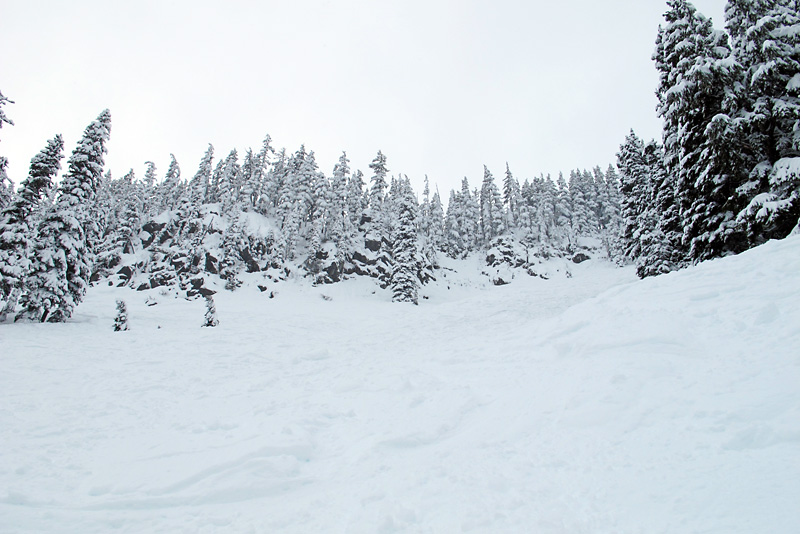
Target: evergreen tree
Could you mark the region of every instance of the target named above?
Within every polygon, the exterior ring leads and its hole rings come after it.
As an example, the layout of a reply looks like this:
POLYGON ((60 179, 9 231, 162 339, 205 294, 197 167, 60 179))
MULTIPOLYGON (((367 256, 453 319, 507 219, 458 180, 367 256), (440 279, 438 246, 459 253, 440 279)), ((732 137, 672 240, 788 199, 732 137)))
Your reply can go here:
POLYGON ((481 245, 481 229, 480 225, 481 215, 481 209, 477 189, 470 191, 468 182, 466 176, 462 181, 462 187, 458 217, 459 230, 465 246, 465 252, 471 252, 481 245))
POLYGON ((654 59, 660 74, 658 111, 664 122, 665 164, 668 172, 676 177, 676 196, 684 226, 683 240, 692 259, 696 261, 743 250, 744 237, 735 220, 735 214, 741 210, 741 202, 734 193, 746 177, 746 171, 736 152, 730 150, 738 135, 733 117, 737 104, 736 81, 739 75, 736 63, 730 59, 730 51, 725 34, 714 30, 710 21, 700 14, 685 0, 668 0, 670 10, 666 13, 667 27, 659 29, 654 59))
POLYGON ((391 204, 387 190, 387 184, 386 177, 388 172, 386 156, 380 150, 370 165, 373 172, 369 194, 368 207, 363 214, 365 247, 374 258, 373 276, 378 277, 381 281, 382 286, 388 285, 391 272, 391 242, 392 236, 389 232, 392 225, 391 218, 387 204, 391 204))
POLYGON ((351 231, 349 227, 351 223, 347 210, 348 190, 348 179, 350 174, 349 161, 344 151, 334 167, 329 193, 328 207, 328 222, 327 227, 329 236, 336 246, 337 254, 337 261, 343 262, 345 255, 349 254, 348 238, 351 231))
POLYGON ((269 190, 271 159, 275 152, 271 145, 272 139, 267 134, 262 142, 262 148, 255 157, 252 173, 250 179, 250 184, 245 186, 245 194, 248 198, 248 205, 265 215, 269 213, 265 208, 270 204, 269 190))
POLYGON ((484 176, 480 196, 480 220, 481 242, 487 247, 492 239, 503 231, 502 222, 502 204, 498 202, 500 195, 491 173, 485 165, 484 168, 484 176))
POLYGON ((350 228, 354 231, 360 226, 365 207, 364 196, 364 183, 362 171, 358 170, 354 173, 352 173, 348 181, 347 192, 347 210, 350 222, 350 228))
POLYGON ((60 163, 63 156, 63 140, 60 134, 47 143, 46 147, 32 159, 29 175, 22 183, 14 201, 0 213, 0 321, 13 312, 22 289, 24 280, 30 269, 29 255, 33 247, 33 234, 36 226, 35 213, 41 201, 53 186, 53 180, 60 168, 60 163))
POLYGON ((158 212, 173 210, 178 207, 182 193, 180 175, 180 168, 174 155, 170 154, 171 161, 164 179, 158 188, 156 193, 158 197, 158 212))
MULTIPOLYGON (((217 201, 221 203, 221 207, 222 213, 229 213, 234 210, 238 203, 241 184, 241 167, 238 161, 238 151, 234 148, 225 159, 220 162, 220 167, 217 189, 218 187, 217 201)), ((215 169, 215 175, 217 174, 215 169)))
POLYGON ((644 224, 647 220, 644 214, 652 197, 652 182, 651 169, 648 165, 645 155, 645 144, 632 130, 621 146, 617 156, 620 173, 620 188, 622 195, 621 208, 622 228, 621 237, 623 254, 628 258, 635 261, 642 253, 642 236, 652 230, 644 224))
POLYGON ((219 322, 217 317, 217 313, 215 303, 212 295, 206 295, 205 298, 206 307, 206 311, 204 316, 204 320, 203 327, 214 327, 218 326, 219 322))
POLYGON ((446 254, 453 258, 459 258, 466 252, 466 246, 461 231, 459 219, 462 215, 463 207, 459 194, 451 190, 448 203, 444 226, 444 236, 442 246, 446 254))
POLYGON ((69 159, 67 173, 60 184, 58 199, 53 209, 39 226, 39 239, 33 250, 31 270, 26 280, 27 293, 22 296, 23 313, 27 318, 44 322, 64 322, 71 316, 75 308, 82 300, 88 284, 93 260, 92 244, 89 236, 93 230, 89 214, 103 170, 105 147, 110 131, 110 113, 106 110, 87 127, 81 140, 69 159))
POLYGON ((520 189, 519 183, 513 176, 506 161, 506 170, 503 187, 504 202, 507 210, 507 221, 506 226, 509 228, 515 228, 517 225, 517 221, 519 213, 520 189))
POLYGON ((117 298, 116 303, 116 308, 117 312, 114 321, 113 329, 115 332, 122 331, 129 331, 128 316, 127 307, 125 301, 117 298))
POLYGON ((568 185, 562 173, 560 173, 556 183, 557 189, 554 196, 554 220, 558 237, 562 239, 566 239, 568 247, 574 243, 575 237, 572 228, 572 208, 570 198, 568 185))
MULTIPOLYGON (((269 216, 276 216, 276 211, 287 173, 287 158, 285 148, 276 153, 270 147, 267 154, 275 154, 274 160, 268 167, 261 189, 261 197, 259 203, 259 212, 264 215, 269 216)), ((278 221, 282 220, 281 216, 277 215, 278 221)))
POLYGON ((13 183, 9 178, 6 171, 8 163, 8 159, 0 155, 0 209, 2 209, 10 203, 14 193, 13 183))
POLYGON ((419 221, 418 223, 420 234, 426 237, 427 240, 430 236, 431 228, 431 211, 430 190, 428 176, 425 174, 424 183, 423 196, 422 201, 419 206, 419 221))
POLYGON ((433 247, 437 251, 442 250, 444 241, 445 223, 445 216, 439 192, 437 188, 431 200, 430 219, 430 236, 433 247))
POLYGON ((387 186, 386 177, 388 172, 386 156, 380 151, 369 166, 373 171, 373 175, 371 179, 371 185, 369 195, 369 207, 373 214, 380 214, 383 210, 383 204, 387 186))
POLYGON ((569 189, 569 201, 571 214, 572 214, 570 223, 573 231, 573 235, 588 235, 592 229, 592 211, 590 205, 590 200, 586 185, 585 177, 580 171, 576 170, 570 172, 569 189))
POLYGON ((735 148, 750 170, 748 182, 739 188, 739 192, 749 204, 739 215, 740 221, 746 226, 750 245, 757 245, 768 239, 785 237, 797 223, 800 213, 800 186, 787 170, 799 164, 787 161, 779 163, 780 159, 792 159, 800 157, 800 84, 797 77, 800 72, 800 15, 794 1, 730 0, 726 8, 726 25, 732 38, 734 55, 743 71, 743 96, 739 112, 740 140, 735 148))
POLYGON ((407 179, 400 180, 397 202, 398 217, 393 240, 393 266, 391 283, 394 302, 410 302, 418 305, 418 297, 419 281, 418 277, 419 267, 417 263, 417 204, 410 184, 407 179))
POLYGON ((157 207, 158 200, 156 196, 156 165, 151 161, 145 161, 146 169, 142 183, 142 213, 143 217, 149 218, 157 215, 158 205, 157 207))
POLYGON ((238 279, 238 275, 242 268, 241 253, 247 246, 247 241, 244 234, 242 216, 238 216, 234 221, 225 231, 222 246, 222 255, 219 273, 220 277, 226 281, 225 289, 233 291, 241 286, 242 282, 238 279))

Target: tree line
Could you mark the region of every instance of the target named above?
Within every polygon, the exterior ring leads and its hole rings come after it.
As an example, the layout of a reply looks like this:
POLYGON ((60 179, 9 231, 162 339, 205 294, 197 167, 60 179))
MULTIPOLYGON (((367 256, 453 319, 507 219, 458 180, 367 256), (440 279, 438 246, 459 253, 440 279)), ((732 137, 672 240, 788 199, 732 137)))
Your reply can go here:
MULTIPOLYGON (((653 59, 660 75, 657 110, 664 123, 663 141, 644 142, 631 131, 619 149, 616 167, 572 171, 553 180, 549 175, 519 181, 507 166, 499 182, 486 166, 477 187, 464 178, 460 189, 450 191, 446 209, 438 189, 431 190, 426 176, 421 196, 414 192, 406 175, 391 175, 386 156, 380 150, 364 172, 352 169, 344 152, 328 175, 318 169, 314 153, 303 146, 293 153, 274 148, 268 135, 258 148, 217 156, 210 144, 192 177, 184 178, 174 155, 163 177, 150 161, 139 179, 133 170, 116 179, 104 170, 105 145, 110 135, 110 114, 106 110, 87 127, 58 185, 54 186, 63 156, 63 139, 57 135, 32 160, 29 174, 15 190, 5 172, 7 161, 0 157, 0 317, 55 322, 68 319, 92 282, 104 280, 141 289, 175 285, 190 294, 211 295, 207 276, 219 276, 230 291, 240 286, 243 273, 262 273, 266 281, 306 275, 316 283, 330 283, 354 276, 371 276, 391 292, 395 301, 418 303, 420 286, 435 278, 442 255, 460 259, 472 253, 505 249, 504 259, 519 268, 537 258, 574 257, 585 252, 621 263, 634 262, 641 277, 665 273, 703 260, 739 252, 773 238, 782 238, 797 227, 800 216, 800 27, 796 0, 729 0, 726 10, 726 31, 719 31, 686 0, 669 0, 665 26, 659 28, 653 59)), ((0 125, 13 124, 1 107, 10 101, 0 93, 0 125)), ((486 253, 486 262, 499 256, 486 253)))
POLYGON ((796 0, 728 0, 725 11, 725 30, 718 30, 686 0, 669 0, 664 26, 659 28, 653 59, 659 74, 657 111, 664 125, 662 142, 644 142, 632 132, 627 136, 618 155, 623 201, 623 248, 626 256, 636 262, 640 277, 668 272, 695 262, 743 251, 771 239, 784 238, 797 226, 800 215, 800 3, 796 0))

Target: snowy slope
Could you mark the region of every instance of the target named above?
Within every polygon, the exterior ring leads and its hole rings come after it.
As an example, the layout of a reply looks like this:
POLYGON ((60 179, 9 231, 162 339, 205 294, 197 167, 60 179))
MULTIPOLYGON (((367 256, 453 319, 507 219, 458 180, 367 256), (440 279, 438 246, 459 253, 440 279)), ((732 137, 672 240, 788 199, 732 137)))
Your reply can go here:
POLYGON ((418 307, 388 303, 388 296, 363 279, 317 289, 289 282, 275 287, 275 299, 251 287, 217 294, 220 327, 202 330, 203 303, 109 287, 94 287, 70 324, 0 324, 0 532, 309 532, 754 533, 795 533, 800 521, 800 238, 794 237, 681 272, 635 283, 631 272, 590 262, 571 267, 573 278, 519 279, 509 286, 490 287, 468 263, 422 292, 429 297, 418 307), (111 333, 115 297, 129 302, 131 332, 111 333), (159 302, 146 307, 147 295, 159 302))

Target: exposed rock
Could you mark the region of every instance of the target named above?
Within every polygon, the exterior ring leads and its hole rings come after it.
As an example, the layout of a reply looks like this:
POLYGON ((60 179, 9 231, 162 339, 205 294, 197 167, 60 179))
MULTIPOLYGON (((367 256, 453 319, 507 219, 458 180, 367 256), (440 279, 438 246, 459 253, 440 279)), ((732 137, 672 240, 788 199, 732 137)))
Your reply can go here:
POLYGON ((212 274, 219 274, 219 260, 210 253, 206 253, 205 258, 205 271, 212 274))
POLYGON ((368 240, 365 240, 365 248, 370 251, 373 252, 377 252, 380 250, 381 246, 381 240, 370 239, 366 239, 368 240))
POLYGON ((124 285, 127 282, 132 278, 133 274, 133 270, 130 266, 126 265, 121 268, 117 273, 121 281, 120 286, 124 285))

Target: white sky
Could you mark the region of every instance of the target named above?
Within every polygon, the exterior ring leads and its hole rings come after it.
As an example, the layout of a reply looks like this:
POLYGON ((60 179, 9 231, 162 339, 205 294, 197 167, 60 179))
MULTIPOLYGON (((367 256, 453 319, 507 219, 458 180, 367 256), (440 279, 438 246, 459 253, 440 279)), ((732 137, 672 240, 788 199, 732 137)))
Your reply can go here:
MULTIPOLYGON (((85 127, 106 107, 112 111, 112 129, 107 165, 118 178, 132 167, 141 179, 146 159, 156 162, 161 179, 174 152, 186 179, 193 175, 209 141, 219 157, 233 149, 258 148, 267 132, 277 146, 293 152, 303 143, 315 152, 322 171, 329 175, 342 150, 346 150, 353 166, 369 174, 368 165, 379 149, 387 155, 390 172, 407 174, 420 192, 425 173, 445 197, 467 175, 472 186, 479 185, 485 163, 499 181, 507 162, 518 179, 612 163, 620 143, 631 127, 642 137, 660 137, 660 122, 654 112, 657 76, 650 57, 667 2, 660 0, 490 0, 373 0, 201 1, 131 0, 127 2, 27 0, 3 2, 0 17, 0 90, 16 103, 5 105, 5 113, 17 124, 0 129, 0 153, 10 159, 9 175, 17 184, 26 175, 31 158, 57 133, 63 133, 69 155, 85 127)), ((725 0, 696 0, 696 7, 722 29, 725 0)))

